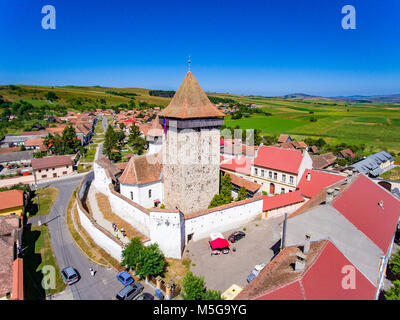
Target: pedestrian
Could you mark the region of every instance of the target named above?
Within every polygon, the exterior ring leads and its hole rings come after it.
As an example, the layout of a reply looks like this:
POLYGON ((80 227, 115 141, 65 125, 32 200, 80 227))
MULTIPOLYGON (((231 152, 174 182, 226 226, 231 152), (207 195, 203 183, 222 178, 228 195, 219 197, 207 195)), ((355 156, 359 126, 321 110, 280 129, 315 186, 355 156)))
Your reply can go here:
POLYGON ((91 277, 92 276, 96 275, 95 274, 94 270, 93 269, 93 268, 88 269, 90 270, 91 277))

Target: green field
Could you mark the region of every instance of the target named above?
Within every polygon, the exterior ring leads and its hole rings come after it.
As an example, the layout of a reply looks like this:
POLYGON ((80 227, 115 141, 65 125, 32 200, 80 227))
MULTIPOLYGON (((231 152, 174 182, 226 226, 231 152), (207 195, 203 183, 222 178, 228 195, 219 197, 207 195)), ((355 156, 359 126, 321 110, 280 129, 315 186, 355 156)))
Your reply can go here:
POLYGON ((238 125, 243 129, 259 129, 265 134, 279 134, 284 133, 289 134, 296 139, 313 138, 322 137, 330 143, 364 144, 374 150, 380 150, 385 148, 396 153, 400 152, 400 104, 377 104, 335 105, 327 101, 312 102, 283 99, 279 100, 265 98, 264 100, 258 99, 257 103, 263 106, 263 112, 270 112, 273 116, 267 116, 262 113, 250 115, 252 117, 232 120, 230 116, 225 117, 225 124, 230 127, 234 127, 238 125), (317 122, 310 122, 311 117, 317 118, 317 122))
MULTIPOLYGON (((241 103, 254 102, 262 107, 263 111, 271 113, 272 117, 261 114, 254 114, 249 118, 233 120, 229 116, 225 116, 225 125, 233 127, 237 125, 244 129, 259 129, 266 134, 279 134, 284 133, 292 135, 295 139, 314 138, 322 137, 329 143, 365 144, 373 150, 387 149, 396 153, 400 153, 400 103, 353 103, 341 101, 309 99, 289 99, 216 93, 206 93, 211 96, 223 98, 229 98, 241 103), (317 122, 310 122, 310 116, 317 118, 317 122)), ((38 106, 50 103, 45 97, 47 92, 54 91, 59 98, 55 103, 72 109, 71 99, 80 98, 84 106, 108 107, 122 103, 128 103, 133 97, 137 103, 141 101, 153 104, 168 105, 170 98, 149 96, 150 89, 132 88, 87 87, 75 86, 55 87, 20 85, 23 91, 13 91, 7 86, 0 86, 0 95, 5 99, 12 101, 18 101, 22 99, 38 106), (106 91, 124 92, 137 94, 137 96, 120 96, 108 93, 106 91), (100 102, 103 98, 107 103, 100 102)), ((100 142, 98 138, 105 138, 99 123, 96 128, 95 142, 100 142)), ((7 133, 17 133, 23 129, 9 129, 7 133)))

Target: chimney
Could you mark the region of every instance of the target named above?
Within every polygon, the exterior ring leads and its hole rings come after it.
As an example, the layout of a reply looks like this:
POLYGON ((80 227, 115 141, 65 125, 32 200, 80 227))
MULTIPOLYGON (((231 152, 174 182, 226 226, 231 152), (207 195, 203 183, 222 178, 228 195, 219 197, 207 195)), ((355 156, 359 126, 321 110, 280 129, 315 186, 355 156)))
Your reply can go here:
POLYGON ((307 233, 305 235, 305 241, 303 249, 303 253, 306 254, 309 252, 310 248, 310 244, 311 234, 307 233))
POLYGON ((326 203, 330 203, 333 199, 333 195, 334 191, 333 189, 328 189, 326 192, 326 203))
POLYGON ((340 192, 340 188, 339 187, 335 187, 334 190, 334 197, 336 197, 340 192))
POLYGON ((311 172, 308 172, 306 178, 307 181, 310 181, 311 179, 311 172))
POLYGON ((285 213, 284 216, 283 227, 281 241, 281 249, 282 251, 285 247, 285 241, 286 231, 287 217, 287 213, 285 213))
POLYGON ((304 271, 305 269, 305 267, 306 255, 305 255, 300 251, 296 253, 295 271, 304 271))
POLYGON ((384 204, 383 200, 382 200, 378 202, 378 204, 382 209, 383 211, 384 209, 384 204))

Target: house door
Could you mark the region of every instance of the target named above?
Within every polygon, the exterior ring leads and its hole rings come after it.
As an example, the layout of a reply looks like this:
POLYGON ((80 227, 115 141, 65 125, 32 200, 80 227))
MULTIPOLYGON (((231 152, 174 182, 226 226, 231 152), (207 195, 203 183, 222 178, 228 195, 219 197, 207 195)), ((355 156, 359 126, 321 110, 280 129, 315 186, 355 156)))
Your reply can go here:
POLYGON ((270 185, 270 194, 275 194, 275 186, 272 182, 270 185))

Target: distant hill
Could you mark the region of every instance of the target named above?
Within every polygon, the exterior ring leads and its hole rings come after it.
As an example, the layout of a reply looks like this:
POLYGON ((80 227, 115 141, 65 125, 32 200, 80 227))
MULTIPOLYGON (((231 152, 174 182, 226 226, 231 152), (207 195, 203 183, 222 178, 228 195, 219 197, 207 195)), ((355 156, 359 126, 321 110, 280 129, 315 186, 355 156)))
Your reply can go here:
POLYGON ((289 94, 282 96, 278 96, 275 98, 289 99, 312 100, 327 100, 331 101, 352 102, 358 102, 362 103, 375 102, 381 102, 400 103, 400 94, 383 95, 379 95, 365 96, 359 95, 345 96, 327 97, 310 95, 303 93, 292 93, 294 94, 289 94))

